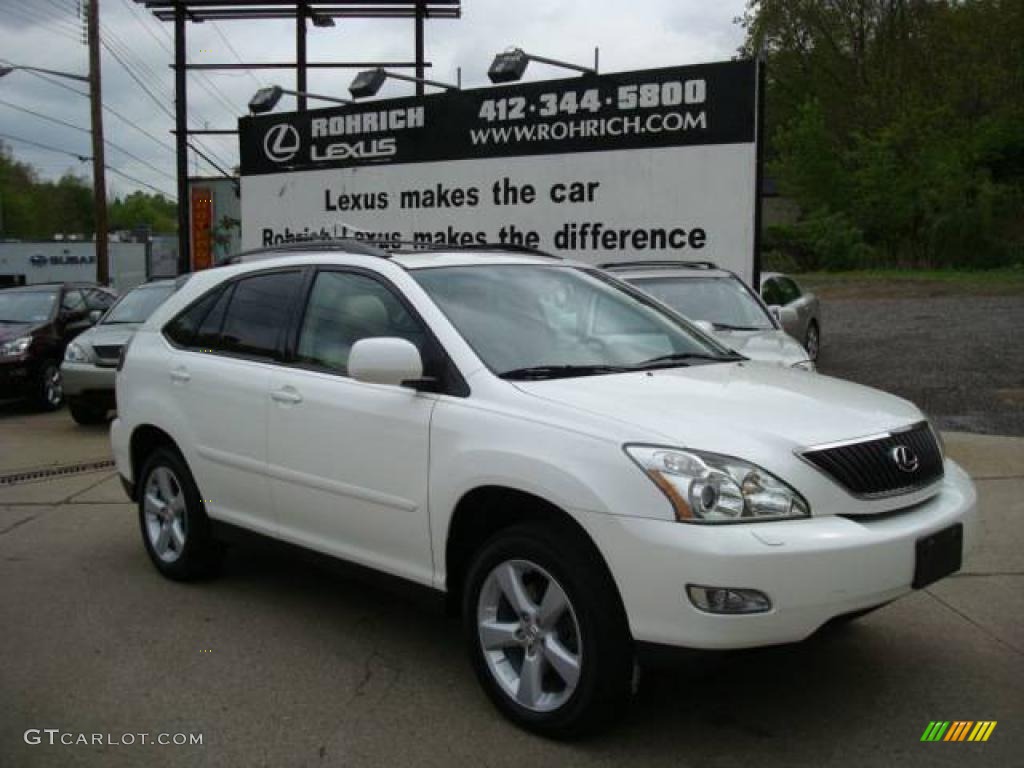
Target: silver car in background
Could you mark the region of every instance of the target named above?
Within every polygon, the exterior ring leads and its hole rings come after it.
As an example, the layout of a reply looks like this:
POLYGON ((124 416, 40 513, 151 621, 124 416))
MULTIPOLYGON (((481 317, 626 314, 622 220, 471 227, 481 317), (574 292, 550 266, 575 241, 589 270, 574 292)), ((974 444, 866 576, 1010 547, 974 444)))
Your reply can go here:
POLYGON ((803 345, 812 361, 817 361, 821 346, 821 325, 819 300, 813 293, 803 290, 791 277, 779 273, 765 272, 761 278, 761 297, 780 321, 785 330, 803 345))
POLYGON ((186 281, 185 276, 177 279, 153 281, 134 288, 119 299, 100 319, 93 327, 77 336, 66 348, 61 370, 65 397, 72 416, 77 423, 85 425, 107 422, 109 412, 115 408, 115 374, 122 350, 140 325, 170 296, 186 281))
POLYGON ((667 261, 618 262, 601 265, 606 271, 638 288, 696 324, 728 347, 753 360, 814 371, 815 367, 802 346, 783 330, 778 320, 762 302, 754 291, 733 272, 719 268, 711 262, 667 261))

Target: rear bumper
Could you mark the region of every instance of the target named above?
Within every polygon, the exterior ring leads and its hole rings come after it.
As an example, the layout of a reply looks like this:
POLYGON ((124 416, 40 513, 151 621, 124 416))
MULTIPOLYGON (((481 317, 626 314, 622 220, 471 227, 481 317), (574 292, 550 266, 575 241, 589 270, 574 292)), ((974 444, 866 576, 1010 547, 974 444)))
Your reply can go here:
POLYGON ((976 492, 967 474, 949 460, 940 493, 913 508, 893 514, 858 518, 827 516, 785 522, 721 526, 697 526, 641 518, 579 513, 604 555, 622 594, 634 639, 641 642, 706 649, 742 648, 801 641, 834 617, 877 606, 910 592, 915 566, 916 540, 960 522, 964 526, 964 550, 969 549, 976 513, 976 492), (770 597, 772 608, 763 614, 721 615, 698 611, 685 592, 688 584, 760 590, 770 597))

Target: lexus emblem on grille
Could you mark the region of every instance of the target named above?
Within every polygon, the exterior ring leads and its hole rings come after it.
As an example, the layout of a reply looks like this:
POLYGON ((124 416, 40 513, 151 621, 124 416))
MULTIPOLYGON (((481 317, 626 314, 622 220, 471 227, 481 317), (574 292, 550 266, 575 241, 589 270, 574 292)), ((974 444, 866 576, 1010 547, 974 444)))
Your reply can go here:
POLYGON ((908 446, 900 444, 891 449, 890 454, 898 469, 905 473, 911 473, 916 472, 919 467, 920 462, 918 457, 908 446))

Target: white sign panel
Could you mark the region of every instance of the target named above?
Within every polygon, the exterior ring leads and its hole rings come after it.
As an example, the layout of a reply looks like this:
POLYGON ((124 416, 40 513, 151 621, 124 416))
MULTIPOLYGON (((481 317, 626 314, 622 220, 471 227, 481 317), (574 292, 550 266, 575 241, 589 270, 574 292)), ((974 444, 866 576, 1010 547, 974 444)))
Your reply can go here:
POLYGON ((655 258, 712 261, 752 279, 756 198, 755 73, 751 62, 731 62, 449 93, 310 112, 242 119, 242 246, 247 249, 305 240, 354 236, 391 243, 401 240, 428 245, 506 244, 533 247, 591 263, 655 258))

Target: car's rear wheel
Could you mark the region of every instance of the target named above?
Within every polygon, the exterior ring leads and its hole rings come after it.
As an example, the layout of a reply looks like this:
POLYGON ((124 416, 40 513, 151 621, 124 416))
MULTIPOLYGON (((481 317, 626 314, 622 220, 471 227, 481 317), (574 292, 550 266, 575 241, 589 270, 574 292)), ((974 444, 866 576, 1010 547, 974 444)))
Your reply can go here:
POLYGON ((476 555, 468 572, 463 604, 465 629, 474 667, 485 690, 501 712, 522 727, 551 737, 568 737, 592 731, 608 723, 623 710, 630 696, 633 667, 632 643, 622 608, 607 570, 580 535, 562 526, 534 524, 513 527, 497 534, 476 555))
POLYGON ((106 423, 107 419, 107 410, 102 408, 98 408, 73 399, 68 399, 68 405, 71 415, 75 422, 81 425, 96 425, 106 423))
POLYGON ((59 366, 55 361, 45 361, 40 368, 36 385, 35 399, 38 406, 44 410, 50 411, 59 409, 64 403, 64 394, 62 378, 59 366))
POLYGON ((805 348, 808 354, 809 359, 816 362, 819 356, 821 339, 819 326, 816 321, 812 321, 808 327, 805 340, 805 348))
POLYGON ((177 452, 168 448, 159 448, 149 456, 140 475, 140 488, 138 502, 141 532, 146 550, 155 566, 163 575, 176 580, 191 580, 211 576, 218 571, 223 555, 222 545, 213 538, 198 490, 185 462, 177 452))

